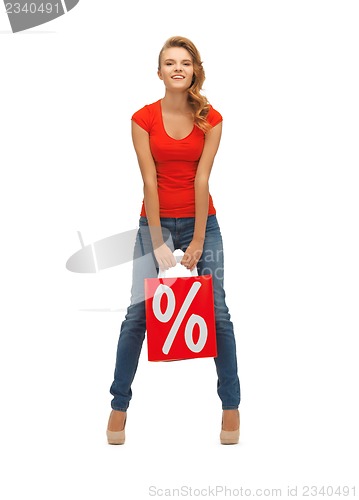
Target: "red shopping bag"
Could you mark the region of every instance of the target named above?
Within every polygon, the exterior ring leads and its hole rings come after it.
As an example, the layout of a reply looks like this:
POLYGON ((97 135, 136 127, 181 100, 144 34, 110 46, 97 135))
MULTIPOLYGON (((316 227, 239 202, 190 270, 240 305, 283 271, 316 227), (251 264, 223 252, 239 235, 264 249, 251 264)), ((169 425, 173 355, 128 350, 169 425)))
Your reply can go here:
MULTIPOLYGON (((148 361, 169 361, 217 356, 217 351, 212 275, 196 276, 192 272, 192 276, 168 278, 162 277, 145 279, 145 299, 148 355, 148 361)), ((178 263, 183 257, 176 257, 178 263)))

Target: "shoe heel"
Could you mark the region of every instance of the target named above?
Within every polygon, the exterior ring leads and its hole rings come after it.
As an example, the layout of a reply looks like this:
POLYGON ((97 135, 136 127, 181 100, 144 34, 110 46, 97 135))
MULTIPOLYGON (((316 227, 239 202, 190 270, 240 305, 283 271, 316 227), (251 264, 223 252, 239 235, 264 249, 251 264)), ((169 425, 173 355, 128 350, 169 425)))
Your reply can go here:
POLYGON ((220 440, 221 444, 237 444, 239 441, 239 429, 238 429, 234 431, 224 431, 222 428, 220 435, 220 440))
MULTIPOLYGON (((221 444, 238 444, 240 435, 240 421, 239 424, 239 428, 233 431, 227 431, 223 430, 223 418, 222 420, 222 426, 220 434, 220 440, 221 444)), ((240 419, 240 414, 239 417, 240 419)))
POLYGON ((127 418, 127 414, 124 421, 124 426, 123 430, 119 431, 111 431, 107 429, 106 432, 108 444, 119 445, 120 445, 124 444, 125 440, 125 429, 127 418))
POLYGON ((125 440, 125 432, 124 430, 120 431, 111 431, 107 430, 106 432, 107 436, 108 444, 119 445, 124 444, 125 440))

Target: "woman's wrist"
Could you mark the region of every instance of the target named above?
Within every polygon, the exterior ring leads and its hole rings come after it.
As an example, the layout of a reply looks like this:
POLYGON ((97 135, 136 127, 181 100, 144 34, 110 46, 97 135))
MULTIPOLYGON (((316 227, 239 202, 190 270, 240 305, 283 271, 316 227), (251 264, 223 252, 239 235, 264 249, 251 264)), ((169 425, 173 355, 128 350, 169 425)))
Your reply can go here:
POLYGON ((193 241, 197 243, 203 244, 205 240, 205 236, 201 234, 196 234, 194 233, 192 240, 193 241))
POLYGON ((155 249, 163 245, 164 243, 163 235, 161 226, 151 226, 149 227, 150 231, 151 239, 154 250, 155 249))

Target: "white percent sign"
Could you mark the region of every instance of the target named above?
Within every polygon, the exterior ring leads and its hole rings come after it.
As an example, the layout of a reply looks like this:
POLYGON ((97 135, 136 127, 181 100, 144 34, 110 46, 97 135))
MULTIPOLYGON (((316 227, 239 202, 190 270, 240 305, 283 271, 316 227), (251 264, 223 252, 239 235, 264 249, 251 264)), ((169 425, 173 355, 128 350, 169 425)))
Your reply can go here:
MULTIPOLYGON (((176 301, 175 296, 171 288, 165 284, 160 284, 155 291, 153 299, 152 308, 155 316, 160 322, 167 323, 173 317, 176 301), (166 310, 162 313, 161 306, 161 300, 164 293, 167 297, 167 303, 166 310)), ((193 352, 199 353, 203 348, 206 342, 208 334, 207 325, 203 317, 192 313, 186 324, 185 331, 185 341, 188 348, 193 352), (196 324, 199 326, 200 334, 196 344, 193 340, 193 331, 196 324)), ((167 355, 172 345, 179 328, 193 300, 201 286, 200 282, 196 281, 192 285, 174 321, 162 348, 162 352, 167 355)))

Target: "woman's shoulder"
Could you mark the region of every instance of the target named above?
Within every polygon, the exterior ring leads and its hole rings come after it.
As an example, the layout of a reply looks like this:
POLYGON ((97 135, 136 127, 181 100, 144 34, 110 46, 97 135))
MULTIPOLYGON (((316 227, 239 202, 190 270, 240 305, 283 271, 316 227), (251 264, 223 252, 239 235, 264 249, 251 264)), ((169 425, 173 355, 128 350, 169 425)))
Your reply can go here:
POLYGON ((158 106, 159 100, 149 104, 146 104, 135 112, 132 116, 131 119, 143 128, 148 132, 150 128, 154 116, 155 116, 158 106))
POLYGON ((149 104, 146 104, 135 112, 134 114, 154 112, 157 108, 160 101, 161 100, 158 100, 154 102, 149 104))
POLYGON ((223 120, 223 117, 221 113, 210 104, 209 105, 209 110, 207 116, 207 120, 212 126, 213 127, 219 123, 223 120))

